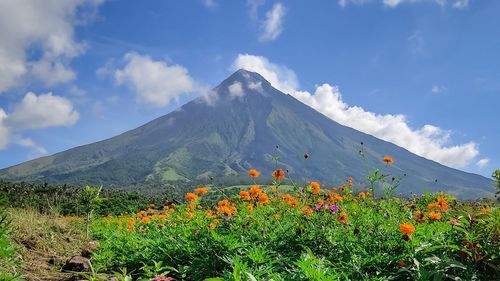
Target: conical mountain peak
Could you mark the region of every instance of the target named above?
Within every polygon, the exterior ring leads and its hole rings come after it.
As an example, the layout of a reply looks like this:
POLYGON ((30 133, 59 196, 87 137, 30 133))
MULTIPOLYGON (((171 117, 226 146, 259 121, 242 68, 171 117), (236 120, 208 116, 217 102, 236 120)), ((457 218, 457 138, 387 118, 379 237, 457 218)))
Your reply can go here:
POLYGON ((274 154, 279 156, 279 166, 288 170, 287 175, 299 181, 304 180, 304 164, 302 156, 306 150, 313 156, 307 160, 307 177, 325 184, 336 184, 339 180, 351 177, 356 181, 364 182, 367 167, 381 167, 381 155, 390 155, 397 159, 396 164, 383 167, 384 172, 402 176, 403 193, 444 190, 462 198, 491 197, 494 193, 490 179, 452 169, 413 154, 402 148, 337 123, 292 97, 277 90, 262 76, 256 72, 240 69, 231 75, 207 95, 185 104, 179 109, 139 127, 112 138, 23 163, 0 171, 0 180, 31 181, 76 184, 103 185, 107 187, 156 189, 160 191, 165 186, 176 188, 205 184, 207 179, 213 178, 215 182, 228 185, 248 182, 246 170, 256 169, 269 174, 275 169, 274 154), (363 157, 359 157, 359 149, 364 149, 363 157), (359 148, 360 143, 364 144, 363 148, 359 148))

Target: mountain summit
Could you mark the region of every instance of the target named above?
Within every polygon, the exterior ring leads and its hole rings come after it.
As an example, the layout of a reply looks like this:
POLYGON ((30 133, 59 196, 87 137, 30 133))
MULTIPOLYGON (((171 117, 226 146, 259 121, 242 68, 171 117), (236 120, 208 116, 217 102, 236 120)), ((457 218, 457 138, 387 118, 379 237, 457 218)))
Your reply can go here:
POLYGON ((107 187, 147 187, 154 188, 168 184, 185 182, 192 184, 211 178, 228 183, 238 183, 245 179, 247 183, 246 171, 251 168, 259 169, 265 175, 270 175, 276 164, 272 160, 274 156, 279 156, 279 166, 289 171, 289 176, 296 180, 317 180, 323 183, 335 185, 352 176, 355 181, 365 182, 366 174, 375 168, 402 178, 398 192, 446 191, 463 198, 489 197, 493 195, 493 189, 490 179, 450 168, 416 155, 398 146, 337 123, 292 97, 277 90, 259 74, 240 69, 205 96, 199 97, 174 111, 142 126, 106 140, 74 148, 63 152, 29 161, 0 171, 0 179, 59 183, 103 185, 107 187), (385 165, 381 159, 386 155, 391 155, 397 161, 391 165, 385 165), (302 157, 306 151, 311 155, 307 161, 302 157))

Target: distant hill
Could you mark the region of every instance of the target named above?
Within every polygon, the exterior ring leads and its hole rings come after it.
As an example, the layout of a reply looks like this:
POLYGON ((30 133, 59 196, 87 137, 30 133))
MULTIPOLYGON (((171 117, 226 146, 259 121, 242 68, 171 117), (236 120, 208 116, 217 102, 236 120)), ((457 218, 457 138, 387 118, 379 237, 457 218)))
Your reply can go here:
POLYGON ((289 170, 290 176, 297 180, 314 179, 326 184, 338 184, 351 175, 356 181, 365 182, 367 172, 379 167, 382 172, 402 176, 399 192, 446 191, 462 198, 492 197, 493 191, 491 180, 481 176, 450 168, 416 155, 398 146, 337 123, 292 97, 277 90, 259 74, 240 69, 224 81, 208 96, 195 99, 176 110, 142 126, 106 140, 74 148, 63 152, 29 161, 0 171, 0 179, 16 181, 41 181, 55 183, 88 184, 100 184, 112 188, 134 188, 139 186, 153 188, 174 182, 194 183, 210 178, 230 184, 242 183, 248 169, 255 168, 261 170, 263 176, 268 176, 275 167, 271 157, 279 153, 280 166, 289 170), (396 160, 395 164, 387 166, 381 160, 386 155, 390 155, 396 160), (303 156, 305 151, 311 154, 305 163, 303 156), (364 157, 359 152, 362 148, 364 157))

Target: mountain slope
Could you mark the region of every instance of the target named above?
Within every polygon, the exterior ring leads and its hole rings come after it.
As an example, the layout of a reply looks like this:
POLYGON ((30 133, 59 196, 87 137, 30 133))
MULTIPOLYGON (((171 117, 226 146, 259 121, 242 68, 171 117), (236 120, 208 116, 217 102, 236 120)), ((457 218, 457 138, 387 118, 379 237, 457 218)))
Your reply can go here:
POLYGON ((313 179, 330 184, 336 184, 350 176, 362 182, 367 172, 379 167, 383 172, 403 176, 400 189, 403 193, 443 190, 464 198, 492 196, 493 190, 490 179, 449 168, 411 153, 405 149, 339 124, 293 98, 276 90, 259 74, 243 70, 239 70, 224 81, 208 96, 197 98, 174 111, 142 126, 106 140, 74 148, 60 153, 26 162, 0 171, 0 179, 38 181, 80 184, 101 184, 111 187, 138 186, 156 186, 175 181, 196 181, 210 177, 236 183, 243 178, 246 170, 250 168, 260 169, 264 174, 270 174, 274 167, 271 157, 279 153, 281 165, 288 169, 294 179, 313 179), (396 161, 395 165, 388 166, 381 164, 383 155, 392 155, 396 161), (303 152, 311 153, 304 171, 303 152), (359 149, 364 149, 364 158, 359 155, 359 149), (279 145, 279 150, 275 151, 275 145, 279 145))

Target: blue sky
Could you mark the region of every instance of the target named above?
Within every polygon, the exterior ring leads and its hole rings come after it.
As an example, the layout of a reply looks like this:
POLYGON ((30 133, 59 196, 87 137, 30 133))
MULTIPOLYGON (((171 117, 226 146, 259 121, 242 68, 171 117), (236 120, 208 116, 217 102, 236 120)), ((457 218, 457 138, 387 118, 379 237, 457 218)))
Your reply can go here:
POLYGON ((13 1, 0 1, 0 131, 0 167, 7 167, 27 160, 107 138, 133 128, 173 110, 196 96, 204 95, 239 67, 259 72, 277 88, 292 95, 336 121, 400 145, 415 153, 449 166, 487 176, 500 167, 500 128, 496 111, 500 100, 500 2, 492 0, 380 0, 288 1, 252 0, 248 1, 210 0, 176 1, 135 1, 91 0, 13 1))

